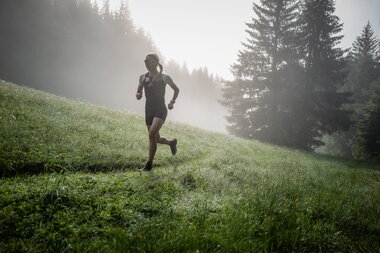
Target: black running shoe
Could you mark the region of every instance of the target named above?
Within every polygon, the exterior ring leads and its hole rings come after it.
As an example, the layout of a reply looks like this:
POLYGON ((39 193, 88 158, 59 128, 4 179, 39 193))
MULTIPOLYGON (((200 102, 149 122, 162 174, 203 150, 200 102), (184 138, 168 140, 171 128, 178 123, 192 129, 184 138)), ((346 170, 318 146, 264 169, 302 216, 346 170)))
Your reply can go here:
POLYGON ((147 162, 144 167, 140 169, 140 171, 145 172, 147 172, 151 170, 152 168, 152 163, 151 162, 147 162))
POLYGON ((172 155, 175 155, 177 152, 177 146, 176 148, 177 144, 177 139, 175 139, 170 143, 170 147, 172 155))

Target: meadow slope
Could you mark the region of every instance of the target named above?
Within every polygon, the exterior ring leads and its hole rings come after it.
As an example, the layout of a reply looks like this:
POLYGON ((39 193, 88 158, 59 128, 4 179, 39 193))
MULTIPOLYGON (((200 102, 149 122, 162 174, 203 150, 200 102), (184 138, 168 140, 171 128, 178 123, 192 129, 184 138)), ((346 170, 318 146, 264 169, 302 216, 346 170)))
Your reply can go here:
POLYGON ((72 100, 5 82, 0 80, 0 252, 250 252, 380 252, 380 163, 341 159, 288 149, 201 130, 177 123, 168 121, 160 132, 162 136, 178 138, 178 154, 172 157, 168 146, 158 146, 156 166, 150 174, 137 171, 145 163, 148 147, 147 131, 142 117, 125 112, 94 105, 84 101, 72 100))

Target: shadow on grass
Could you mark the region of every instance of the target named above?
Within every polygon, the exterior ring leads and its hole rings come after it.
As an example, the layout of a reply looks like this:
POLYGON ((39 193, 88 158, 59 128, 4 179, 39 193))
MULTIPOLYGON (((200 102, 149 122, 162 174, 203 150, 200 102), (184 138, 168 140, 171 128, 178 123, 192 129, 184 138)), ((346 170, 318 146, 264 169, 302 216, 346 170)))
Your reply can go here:
POLYGON ((69 173, 82 172, 94 173, 101 172, 112 172, 129 171, 138 169, 143 166, 141 162, 119 163, 110 162, 98 163, 58 163, 36 162, 26 163, 17 165, 10 168, 2 168, 0 172, 0 177, 13 177, 19 175, 35 175, 45 173, 64 173, 71 172, 69 173))
MULTIPOLYGON (((87 162, 79 163, 57 162, 54 163, 50 162, 43 162, 27 162, 15 164, 11 166, 7 166, 0 164, 0 178, 7 178, 24 175, 36 175, 46 173, 74 173, 78 172, 91 173, 107 173, 129 171, 137 171, 143 167, 146 161, 136 161, 120 163, 114 162, 97 162, 91 163, 87 162)), ((184 162, 170 159, 165 161, 161 161, 154 163, 154 168, 158 168, 168 166, 172 166, 176 167, 184 162)))

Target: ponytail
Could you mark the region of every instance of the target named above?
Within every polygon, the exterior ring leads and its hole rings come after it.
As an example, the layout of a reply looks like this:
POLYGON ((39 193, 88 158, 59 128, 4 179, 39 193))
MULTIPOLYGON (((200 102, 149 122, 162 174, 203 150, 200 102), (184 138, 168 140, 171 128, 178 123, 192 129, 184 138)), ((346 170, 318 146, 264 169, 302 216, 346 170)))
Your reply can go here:
POLYGON ((163 70, 163 65, 159 63, 158 64, 158 65, 160 69, 160 74, 162 74, 163 70))

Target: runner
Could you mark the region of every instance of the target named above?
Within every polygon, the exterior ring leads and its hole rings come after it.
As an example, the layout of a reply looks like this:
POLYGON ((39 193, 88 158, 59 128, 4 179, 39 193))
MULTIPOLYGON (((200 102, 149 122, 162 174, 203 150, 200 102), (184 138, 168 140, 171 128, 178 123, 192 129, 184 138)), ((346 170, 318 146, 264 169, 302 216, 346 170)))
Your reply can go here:
POLYGON ((169 145, 173 155, 175 155, 177 151, 177 140, 175 139, 169 140, 160 136, 159 131, 164 123, 167 116, 167 110, 165 102, 165 89, 167 83, 174 91, 173 97, 168 105, 168 109, 172 110, 180 89, 174 84, 174 83, 170 76, 162 73, 163 71, 163 67, 159 62, 158 54, 152 53, 147 55, 144 61, 148 72, 140 76, 139 81, 139 85, 137 90, 136 97, 139 101, 142 97, 144 89, 146 99, 145 110, 145 120, 149 134, 149 155, 147 163, 140 171, 150 171, 153 166, 153 161, 157 148, 157 143, 169 145), (158 73, 157 67, 161 70, 158 73))

